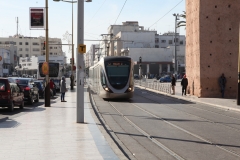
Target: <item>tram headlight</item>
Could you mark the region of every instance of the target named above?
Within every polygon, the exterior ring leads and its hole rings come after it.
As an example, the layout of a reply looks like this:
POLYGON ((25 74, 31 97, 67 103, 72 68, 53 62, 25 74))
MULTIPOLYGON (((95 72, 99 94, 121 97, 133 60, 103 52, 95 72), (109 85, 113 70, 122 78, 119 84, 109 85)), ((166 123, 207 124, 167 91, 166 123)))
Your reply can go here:
POLYGON ((133 86, 129 86, 126 90, 125 93, 129 92, 133 92, 134 89, 133 86))
POLYGON ((109 88, 107 87, 103 88, 106 90, 104 91, 109 91, 109 88))

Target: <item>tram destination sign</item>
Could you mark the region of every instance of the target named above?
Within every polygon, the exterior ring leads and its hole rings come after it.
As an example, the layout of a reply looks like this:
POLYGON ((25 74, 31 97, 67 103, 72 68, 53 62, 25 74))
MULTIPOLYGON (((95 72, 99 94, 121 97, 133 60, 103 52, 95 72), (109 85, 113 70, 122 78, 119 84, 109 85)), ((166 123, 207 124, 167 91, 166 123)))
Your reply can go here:
POLYGON ((107 65, 110 66, 119 66, 128 65, 128 62, 108 62, 107 65))

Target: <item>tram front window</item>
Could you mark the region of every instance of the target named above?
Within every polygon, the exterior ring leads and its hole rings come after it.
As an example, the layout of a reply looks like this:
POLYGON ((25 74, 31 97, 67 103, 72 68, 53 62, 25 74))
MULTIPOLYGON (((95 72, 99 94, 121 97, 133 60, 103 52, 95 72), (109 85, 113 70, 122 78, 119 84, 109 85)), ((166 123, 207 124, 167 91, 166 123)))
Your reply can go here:
POLYGON ((125 65, 108 65, 106 66, 107 76, 109 81, 112 86, 113 87, 117 89, 121 89, 125 87, 128 81, 129 77, 129 65, 127 64, 123 64, 125 65))

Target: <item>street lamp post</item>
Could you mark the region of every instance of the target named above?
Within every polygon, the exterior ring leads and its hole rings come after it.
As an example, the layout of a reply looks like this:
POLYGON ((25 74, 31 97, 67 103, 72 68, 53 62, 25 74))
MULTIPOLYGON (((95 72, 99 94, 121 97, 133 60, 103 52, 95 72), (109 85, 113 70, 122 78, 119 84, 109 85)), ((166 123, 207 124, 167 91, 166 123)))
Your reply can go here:
MULTIPOLYGON (((46 50, 45 59, 46 57, 46 61, 49 65, 49 48, 48 33, 48 0, 45 0, 46 14, 46 24, 45 35, 46 47, 45 45, 46 49, 44 50, 46 50)), ((45 95, 45 107, 50 107, 50 93, 49 78, 49 73, 45 76, 46 80, 45 95)))
POLYGON ((177 39, 177 20, 180 20, 178 19, 179 15, 180 14, 175 14, 174 12, 173 16, 175 16, 175 35, 174 42, 175 46, 174 61, 174 73, 177 74, 178 72, 177 57, 177 45, 176 47, 177 39))
POLYGON ((52 0, 56 2, 62 1, 65 2, 72 3, 72 57, 71 72, 71 79, 70 77, 71 81, 71 90, 73 90, 74 82, 74 77, 73 73, 74 61, 75 63, 74 58, 74 51, 73 36, 73 31, 74 33, 73 28, 73 3, 77 3, 77 1, 73 1, 73 0, 72 1, 60 0, 52 0))

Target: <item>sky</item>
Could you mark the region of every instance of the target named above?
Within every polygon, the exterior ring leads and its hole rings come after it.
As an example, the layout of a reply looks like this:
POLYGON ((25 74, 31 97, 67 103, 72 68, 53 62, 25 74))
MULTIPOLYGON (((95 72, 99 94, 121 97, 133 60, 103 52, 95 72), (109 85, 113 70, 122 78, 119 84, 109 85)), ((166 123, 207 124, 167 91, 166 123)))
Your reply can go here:
MULTIPOLYGON (((156 30, 159 35, 169 31, 174 32, 175 20, 174 13, 182 14, 185 9, 185 0, 92 0, 92 2, 84 2, 84 40, 101 40, 101 34, 107 34, 108 28, 111 25, 120 25, 124 22, 129 21, 138 21, 140 26, 145 27, 143 29, 156 30)), ((0 0, 0 37, 6 37, 15 35, 17 32, 17 28, 16 17, 18 17, 18 33, 25 36, 33 36, 31 37, 45 36, 45 30, 30 30, 29 23, 29 8, 34 7, 45 7, 45 0, 0 0)), ((49 14, 48 22, 49 26, 49 37, 54 38, 61 38, 63 44, 69 43, 65 40, 63 35, 67 33, 72 34, 72 3, 62 2, 55 2, 52 0, 48 0, 49 14)), ((73 13, 74 34, 73 32, 75 46, 77 46, 77 3, 74 3, 73 13)), ((98 44, 98 41, 85 41, 88 51, 91 44, 98 44)), ((63 50, 66 54, 68 58, 71 57, 68 47, 64 45, 63 50)), ((185 35, 185 29, 183 26, 180 30, 180 34, 185 35)))

